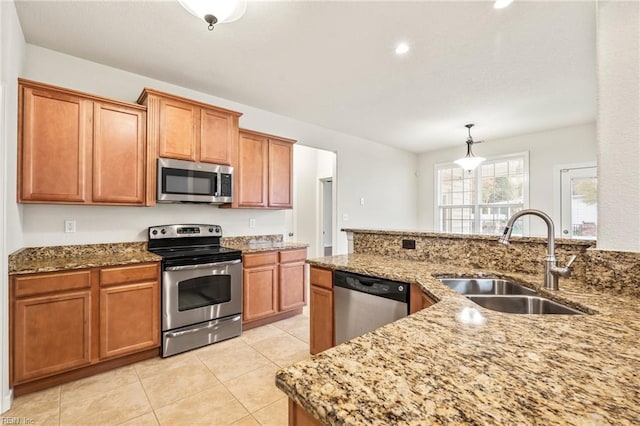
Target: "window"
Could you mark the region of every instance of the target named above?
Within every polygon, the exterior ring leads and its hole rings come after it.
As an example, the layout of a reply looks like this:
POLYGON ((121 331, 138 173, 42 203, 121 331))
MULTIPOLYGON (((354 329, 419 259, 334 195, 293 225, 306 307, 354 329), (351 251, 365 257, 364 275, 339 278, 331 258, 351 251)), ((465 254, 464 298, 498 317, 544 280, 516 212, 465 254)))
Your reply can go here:
MULTIPOLYGON (((486 161, 471 173, 457 166, 451 164, 436 166, 437 198, 437 227, 440 232, 452 233, 497 235, 501 234, 510 216, 516 212, 523 209, 527 203, 528 155, 525 153, 486 161)), ((513 231, 513 235, 522 235, 523 231, 518 221, 513 231)))
POLYGON ((562 238, 587 239, 596 240, 597 231, 597 170, 595 166, 579 165, 560 169, 561 211, 562 238))

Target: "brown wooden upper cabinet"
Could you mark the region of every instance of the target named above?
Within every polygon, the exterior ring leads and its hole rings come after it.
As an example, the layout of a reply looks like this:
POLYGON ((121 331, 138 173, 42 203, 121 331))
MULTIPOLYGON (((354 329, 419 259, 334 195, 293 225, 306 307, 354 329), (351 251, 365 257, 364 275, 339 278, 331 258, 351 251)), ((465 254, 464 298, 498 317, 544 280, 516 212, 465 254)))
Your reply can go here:
POLYGON ((234 150, 237 145, 238 123, 241 113, 213 106, 151 89, 145 88, 137 102, 147 106, 149 118, 148 133, 150 141, 157 148, 156 152, 159 157, 227 165, 233 165, 234 150))
POLYGON ((18 201, 24 203, 144 205, 147 201, 145 192, 146 142, 146 107, 107 99, 50 85, 19 79, 18 201))
POLYGON ((233 207, 288 209, 292 208, 293 200, 292 182, 293 160, 293 145, 296 141, 262 133, 241 129, 238 145, 238 156, 237 169, 235 173, 235 181, 236 195, 234 199, 233 207))

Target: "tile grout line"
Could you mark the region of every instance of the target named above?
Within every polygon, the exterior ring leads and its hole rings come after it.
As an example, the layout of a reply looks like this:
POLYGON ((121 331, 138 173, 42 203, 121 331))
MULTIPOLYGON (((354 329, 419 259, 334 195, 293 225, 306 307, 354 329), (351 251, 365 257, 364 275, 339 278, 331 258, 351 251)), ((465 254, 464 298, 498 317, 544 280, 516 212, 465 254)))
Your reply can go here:
MULTIPOLYGON (((137 368, 136 370, 135 365, 134 363, 133 367, 133 369, 135 373, 138 380, 138 382, 144 393, 150 408, 151 408, 151 412, 154 416, 158 425, 160 425, 160 423, 150 399, 146 389, 139 374, 137 368)), ((133 419, 129 419, 124 422, 131 420, 133 419)))
POLYGON ((61 426, 62 422, 61 421, 61 413, 62 393, 62 387, 60 384, 58 387, 58 426, 61 426))

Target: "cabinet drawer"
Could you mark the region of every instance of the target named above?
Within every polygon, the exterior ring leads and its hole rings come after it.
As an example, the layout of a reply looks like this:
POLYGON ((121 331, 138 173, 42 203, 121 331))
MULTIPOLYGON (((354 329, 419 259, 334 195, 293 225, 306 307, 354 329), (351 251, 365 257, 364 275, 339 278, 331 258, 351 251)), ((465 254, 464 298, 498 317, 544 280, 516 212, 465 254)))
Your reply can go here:
POLYGON ((278 252, 273 251, 271 252, 267 252, 251 254, 245 254, 243 257, 243 267, 248 268, 266 265, 277 264, 278 252))
POLYGON ((306 258, 307 252, 306 248, 304 249, 291 250, 283 251, 279 252, 279 262, 282 263, 292 262, 299 261, 304 261, 306 258))
POLYGON ((132 266, 126 266, 100 269, 100 285, 103 286, 136 282, 149 281, 157 281, 159 278, 159 272, 158 265, 157 263, 132 266))
POLYGON ((15 297, 17 298, 41 294, 86 288, 91 287, 91 273, 88 269, 83 271, 55 273, 21 276, 15 277, 15 297))
POLYGON ((332 270, 323 269, 315 267, 311 267, 310 272, 310 284, 329 289, 333 288, 333 283, 332 279, 333 277, 332 270))

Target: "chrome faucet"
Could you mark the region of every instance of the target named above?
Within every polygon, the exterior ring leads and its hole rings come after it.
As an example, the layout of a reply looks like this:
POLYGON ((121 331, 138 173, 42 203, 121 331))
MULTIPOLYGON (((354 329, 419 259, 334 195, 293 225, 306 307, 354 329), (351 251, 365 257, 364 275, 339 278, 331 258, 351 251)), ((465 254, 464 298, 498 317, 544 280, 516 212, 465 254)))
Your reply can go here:
POLYGON ((570 276, 571 271, 570 267, 577 257, 573 255, 565 267, 558 267, 555 255, 555 234, 553 221, 547 214, 539 210, 531 209, 527 209, 514 213, 508 221, 502 235, 499 240, 500 243, 508 245, 515 221, 521 217, 527 215, 533 215, 541 218, 546 223, 548 232, 547 253, 545 260, 544 287, 549 290, 559 290, 558 279, 559 276, 566 277, 570 276))

